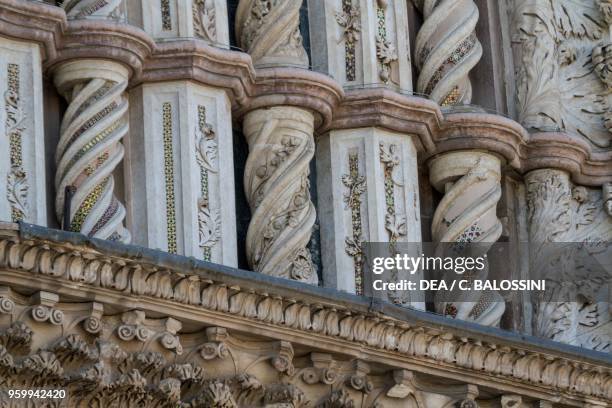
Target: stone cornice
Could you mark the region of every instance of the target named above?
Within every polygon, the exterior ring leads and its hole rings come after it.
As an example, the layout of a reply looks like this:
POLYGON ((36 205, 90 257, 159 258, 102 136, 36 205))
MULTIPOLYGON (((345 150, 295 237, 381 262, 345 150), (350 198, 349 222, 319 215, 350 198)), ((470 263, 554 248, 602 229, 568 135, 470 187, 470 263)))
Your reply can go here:
POLYGON ((52 60, 56 58, 57 54, 57 49, 61 46, 62 34, 65 29, 67 22, 65 13, 63 9, 40 2, 17 0, 0 0, 0 35, 18 39, 41 43, 42 47, 43 60, 52 60))
POLYGON ((167 42, 158 43, 144 68, 142 75, 134 78, 132 85, 136 85, 140 83, 176 80, 190 80, 226 90, 234 107, 247 105, 251 95, 256 73, 249 56, 241 52, 225 50, 211 46, 200 40, 179 40, 167 42))
POLYGON ((594 151, 591 145, 582 138, 559 132, 530 133, 517 122, 504 116, 480 112, 476 108, 471 111, 443 113, 436 103, 421 97, 402 95, 386 89, 379 88, 349 91, 335 112, 332 124, 322 131, 360 127, 379 127, 413 136, 417 148, 421 154, 420 159, 426 160, 437 154, 452 151, 472 149, 480 149, 495 153, 504 158, 508 165, 522 173, 541 168, 555 168, 568 171, 576 183, 597 186, 612 180, 612 151, 594 151))
POLYGON ((343 92, 340 86, 328 76, 298 68, 255 69, 249 56, 244 53, 211 47, 199 40, 180 40, 156 43, 142 30, 128 25, 102 20, 79 20, 67 22, 65 14, 61 8, 38 2, 21 0, 0 0, 0 35, 41 43, 45 67, 52 70, 59 62, 77 58, 106 58, 120 61, 132 70, 131 87, 146 82, 177 80, 189 80, 227 90, 233 105, 236 120, 252 109, 283 105, 301 106, 309 108, 317 114, 318 132, 359 127, 378 127, 414 136, 422 161, 441 152, 468 149, 486 149, 503 157, 510 166, 522 173, 539 168, 556 168, 568 171, 576 183, 597 186, 612 180, 612 151, 594 151, 591 145, 578 137, 563 133, 549 132, 531 134, 515 121, 500 116, 475 112, 443 113, 435 102, 420 97, 404 95, 385 89, 365 89, 343 92))
POLYGON ((427 372, 439 376, 504 390, 512 390, 528 396, 579 406, 586 400, 612 401, 612 359, 609 355, 519 335, 378 302, 374 300, 253 273, 142 248, 86 238, 81 235, 22 224, 19 229, 10 224, 1 224, 0 229, 0 283, 14 288, 51 290, 62 297, 106 303, 115 308, 140 308, 155 314, 168 315, 191 324, 216 324, 235 330, 248 330, 254 334, 281 339, 290 335, 292 343, 318 347, 384 364, 427 372))
POLYGON ((57 51, 57 58, 46 61, 45 66, 48 70, 52 70, 54 66, 62 62, 75 59, 89 59, 94 58, 109 59, 122 63, 131 70, 131 77, 136 77, 140 75, 145 61, 152 53, 155 47, 155 42, 143 31, 132 26, 111 21, 97 20, 74 20, 68 22, 66 31, 62 39, 62 46, 57 51))
POLYGON ((275 106, 292 106, 308 108, 318 114, 315 125, 318 129, 331 123, 335 108, 344 96, 344 92, 337 82, 328 76, 308 70, 297 68, 258 68, 251 99, 248 104, 234 112, 237 119, 250 110, 275 106))

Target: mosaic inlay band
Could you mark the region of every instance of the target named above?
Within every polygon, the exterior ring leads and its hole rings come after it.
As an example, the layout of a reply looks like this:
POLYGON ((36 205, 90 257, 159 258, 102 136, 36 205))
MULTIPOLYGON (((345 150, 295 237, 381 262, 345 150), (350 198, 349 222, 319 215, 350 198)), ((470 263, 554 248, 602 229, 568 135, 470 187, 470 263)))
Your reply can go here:
POLYGON ((377 57, 380 67, 379 72, 379 76, 383 83, 388 83, 391 78, 391 63, 397 60, 398 56, 394 45, 387 39, 386 16, 387 3, 385 1, 379 0, 377 8, 377 22, 376 51, 377 57))
POLYGON ((7 66, 7 90, 5 94, 6 128, 6 134, 9 139, 10 170, 7 176, 7 198, 9 202, 11 210, 11 218, 14 223, 22 220, 26 217, 27 207, 27 193, 28 189, 27 178, 23 165, 22 146, 22 134, 24 130, 23 124, 25 117, 21 106, 20 83, 20 68, 18 64, 9 63, 7 66))
POLYGON ((359 38, 360 24, 360 13, 358 7, 352 5, 352 0, 342 0, 342 12, 336 14, 336 21, 343 29, 343 34, 345 45, 345 63, 346 81, 354 81, 356 78, 356 67, 355 44, 359 38))
POLYGON ((165 102, 162 106, 163 137, 164 159, 165 192, 166 200, 167 243, 168 252, 173 253, 177 253, 176 211, 175 206, 174 171, 173 136, 172 107, 170 102, 165 102))
POLYGON ((343 183, 348 189, 344 196, 345 203, 351 212, 351 218, 352 236, 346 237, 345 242, 346 246, 345 249, 348 255, 352 257, 354 261, 354 270, 355 288, 356 294, 363 295, 363 256, 362 243, 363 239, 362 232, 361 205, 361 195, 365 192, 366 186, 366 177, 359 174, 359 161, 357 152, 350 152, 348 157, 349 169, 349 174, 343 175, 342 179, 343 183))
POLYGON ((161 2, 160 6, 161 10, 162 28, 164 31, 168 31, 172 30, 172 25, 170 7, 170 0, 160 0, 161 2))

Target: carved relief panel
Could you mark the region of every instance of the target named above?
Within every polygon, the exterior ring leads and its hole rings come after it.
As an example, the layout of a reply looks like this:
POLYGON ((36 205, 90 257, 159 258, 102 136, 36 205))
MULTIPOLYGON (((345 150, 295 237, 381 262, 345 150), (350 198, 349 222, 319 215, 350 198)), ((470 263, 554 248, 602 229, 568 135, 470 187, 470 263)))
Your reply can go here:
POLYGON ((550 270, 554 275, 547 284, 548 301, 544 299, 535 303, 533 328, 536 335, 579 346, 602 351, 609 351, 612 343, 612 326, 610 308, 610 268, 612 232, 612 218, 606 211, 601 191, 572 184, 567 173, 559 170, 543 169, 529 173, 526 179, 530 249, 530 265, 532 273, 550 270))
POLYGON ((140 237, 136 237, 138 244, 228 265, 236 265, 235 222, 231 130, 229 101, 222 91, 186 83, 166 83, 153 85, 145 85, 133 91, 131 97, 133 104, 131 115, 134 126, 129 144, 127 170, 129 174, 130 218, 135 230, 144 232, 140 237))
POLYGON ((518 121, 528 128, 543 131, 563 131, 587 141, 598 149, 610 148, 611 143, 610 129, 612 125, 611 100, 609 84, 609 57, 610 30, 609 26, 610 12, 609 2, 602 0, 507 0, 510 14, 517 90, 516 98, 518 121))
POLYGON ((325 0, 309 0, 309 6, 313 65, 314 69, 328 73, 346 87, 365 87, 387 85, 403 91, 412 91, 410 51, 407 26, 407 10, 405 1, 325 0))
POLYGON ((0 220, 13 222, 22 221, 43 225, 47 224, 46 208, 45 177, 43 114, 42 107, 42 78, 39 46, 0 38, 0 125, 2 129, 0 140, 0 220))
MULTIPOLYGON (((324 282, 339 289, 361 294, 372 294, 370 276, 365 276, 363 242, 388 242, 391 249, 395 243, 417 243, 421 241, 420 217, 416 160, 416 151, 409 137, 372 128, 362 129, 334 131, 327 135, 321 136, 318 142, 317 161, 318 190, 320 211, 324 282)), ((388 299, 402 303, 408 302, 419 308, 419 300, 398 298, 388 299)))

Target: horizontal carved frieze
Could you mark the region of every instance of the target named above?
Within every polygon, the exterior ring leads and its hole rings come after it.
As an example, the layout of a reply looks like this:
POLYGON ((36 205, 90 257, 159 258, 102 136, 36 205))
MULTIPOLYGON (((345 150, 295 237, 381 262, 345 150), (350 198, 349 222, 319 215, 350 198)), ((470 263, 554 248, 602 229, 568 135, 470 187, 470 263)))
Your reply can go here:
MULTIPOLYGON (((477 333, 476 329, 462 328, 458 331, 435 324, 419 324, 415 326, 359 305, 336 299, 311 293, 318 289, 295 288, 295 284, 281 283, 271 277, 257 277, 271 282, 259 285, 245 276, 242 281, 228 270, 226 275, 194 260, 175 256, 165 255, 160 252, 87 239, 75 234, 47 232, 46 237, 40 228, 23 225, 21 233, 5 229, 0 232, 0 268, 22 277, 32 287, 40 276, 41 282, 52 278, 59 286, 73 287, 79 283, 85 299, 93 291, 114 292, 123 296, 136 296, 142 299, 153 298, 168 305, 179 303, 204 311, 231 316, 265 327, 292 331, 296 335, 336 342, 342 348, 359 347, 364 353, 381 353, 388 358, 419 362, 437 367, 441 373, 448 370, 487 376, 488 381, 512 382, 513 386, 553 391, 570 399, 574 395, 612 399, 612 372, 604 363, 585 362, 577 355, 574 359, 556 351, 552 343, 544 349, 518 345, 505 339, 500 332, 499 337, 477 333)), ((176 324, 166 322, 160 329, 167 337, 160 342, 177 353, 183 347, 175 336, 179 329, 176 324)), ((124 319, 125 333, 133 331, 135 339, 143 320, 136 315, 124 319)), ((284 371, 289 368, 282 359, 275 362, 284 371)), ((223 337, 212 337, 210 341, 217 342, 223 337)), ((280 356, 292 354, 285 350, 280 356)))

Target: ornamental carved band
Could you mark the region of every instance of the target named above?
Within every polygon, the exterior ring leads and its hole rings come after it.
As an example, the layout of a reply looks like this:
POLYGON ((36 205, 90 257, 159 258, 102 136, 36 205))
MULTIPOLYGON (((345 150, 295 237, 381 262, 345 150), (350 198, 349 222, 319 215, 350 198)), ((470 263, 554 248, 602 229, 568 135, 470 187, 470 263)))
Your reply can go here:
POLYGON ((253 111, 246 115, 244 122, 244 133, 247 139, 250 151, 245 168, 245 192, 251 208, 252 217, 247 234, 246 248, 249 264, 254 270, 270 275, 288 278, 317 285, 318 279, 307 248, 316 216, 315 208, 310 198, 309 185, 309 164, 313 157, 315 148, 313 135, 314 117, 310 112, 299 108, 289 107, 274 107, 253 111))
POLYGON ((308 57, 302 43, 302 39, 299 27, 299 15, 302 2, 293 0, 241 0, 236 13, 236 37, 240 47, 251 56, 255 65, 291 65, 308 66, 308 57))
MULTIPOLYGON (((444 196, 436 209, 432 223, 432 236, 437 248, 436 252, 440 257, 441 243, 480 243, 471 252, 472 257, 484 256, 490 247, 502 234, 502 225, 496 214, 496 207, 501 195, 501 186, 500 181, 501 173, 499 160, 494 156, 486 153, 472 152, 452 152, 435 158, 430 164, 430 180, 438 191, 444 192, 444 196)), ((505 309, 504 301, 496 291, 482 291, 478 301, 448 301, 444 296, 436 295, 437 312, 464 320, 472 320, 484 325, 497 326, 505 309)), ((473 274, 472 279, 486 279, 489 265, 485 262, 486 267, 481 271, 473 274)))
POLYGON ((128 132, 127 118, 128 102, 124 92, 127 86, 128 70, 121 65, 110 61, 90 60, 81 60, 63 64, 56 70, 54 80, 59 91, 69 103, 61 124, 59 142, 56 153, 57 168, 55 177, 56 193, 56 213, 59 220, 64 218, 66 187, 73 188, 73 194, 70 204, 69 224, 65 228, 98 238, 129 242, 130 234, 124 227, 125 209, 114 195, 114 180, 113 173, 123 158, 124 149, 120 141, 128 132))
POLYGON ((416 42, 415 61, 420 72, 417 83, 417 91, 430 96, 432 100, 444 106, 462 103, 470 103, 472 95, 472 87, 468 75, 470 71, 478 62, 482 55, 482 47, 475 34, 475 29, 479 16, 478 8, 473 0, 413 0, 423 14, 424 22, 417 36, 416 42))

